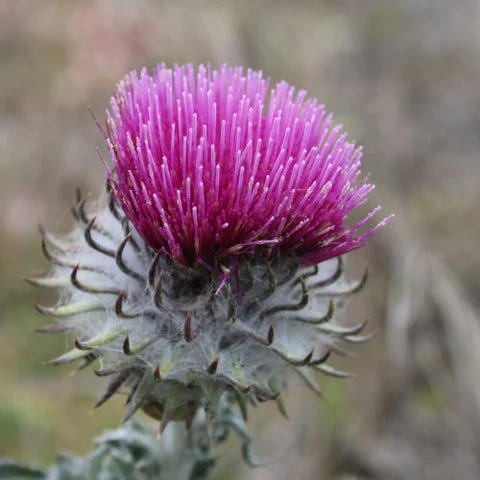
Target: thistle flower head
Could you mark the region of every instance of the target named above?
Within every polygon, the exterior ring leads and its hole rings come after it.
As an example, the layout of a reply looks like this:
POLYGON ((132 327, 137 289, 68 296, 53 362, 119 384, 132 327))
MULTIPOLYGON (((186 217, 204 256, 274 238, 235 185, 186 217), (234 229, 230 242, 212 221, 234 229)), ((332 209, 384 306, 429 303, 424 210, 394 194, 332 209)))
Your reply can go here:
POLYGON ((269 252, 294 253, 304 262, 316 263, 361 247, 374 230, 357 236, 357 231, 376 210, 349 230, 343 224, 347 214, 363 202, 374 187, 360 178, 361 148, 354 145, 314 99, 308 99, 305 91, 298 91, 282 81, 269 92, 269 81, 262 77, 262 73, 224 66, 217 71, 209 67, 175 66, 172 71, 162 64, 156 67, 151 76, 145 69, 139 74, 131 72, 118 84, 108 117, 107 139, 118 179, 112 178, 116 195, 130 221, 149 245, 185 265, 252 252, 259 246, 268 246, 269 252))
POLYGON ((214 419, 220 400, 235 399, 244 412, 247 401, 275 399, 283 412, 281 397, 287 369, 292 368, 313 390, 319 390, 310 375, 314 369, 333 376, 346 375, 325 363, 332 351, 342 353, 340 342, 361 343, 369 338, 361 334, 366 322, 345 328, 335 321, 334 309, 363 285, 366 276, 353 286, 344 280, 342 255, 358 247, 388 219, 363 234, 357 233, 377 209, 349 229, 344 223, 348 213, 363 202, 373 187, 360 177, 361 150, 353 145, 318 104, 282 81, 272 91, 261 73, 223 66, 219 71, 206 67, 176 66, 171 70, 160 64, 150 76, 145 70, 127 75, 117 86, 104 132, 113 160, 113 169, 107 168, 107 207, 89 202, 79 195, 73 212, 78 226, 67 236, 60 239, 44 232, 43 250, 54 267, 46 278, 31 280, 37 284, 61 289, 57 306, 37 308, 59 321, 43 331, 68 331, 74 339, 74 348, 51 362, 57 364, 83 359, 83 366, 98 360, 97 374, 112 377, 97 406, 117 392, 129 392, 126 419, 139 408, 161 420, 161 429, 172 419, 185 419, 188 427, 199 407, 205 409, 208 419, 214 419))

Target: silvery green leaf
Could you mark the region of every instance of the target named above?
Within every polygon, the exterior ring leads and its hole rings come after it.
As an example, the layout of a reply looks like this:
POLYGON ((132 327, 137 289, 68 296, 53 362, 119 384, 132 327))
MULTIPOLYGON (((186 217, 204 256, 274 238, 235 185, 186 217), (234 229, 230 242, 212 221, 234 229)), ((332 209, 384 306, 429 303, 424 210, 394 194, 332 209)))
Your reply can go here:
POLYGON ((21 464, 15 462, 11 460, 5 459, 0 459, 0 478, 3 480, 46 480, 45 472, 39 468, 21 464))

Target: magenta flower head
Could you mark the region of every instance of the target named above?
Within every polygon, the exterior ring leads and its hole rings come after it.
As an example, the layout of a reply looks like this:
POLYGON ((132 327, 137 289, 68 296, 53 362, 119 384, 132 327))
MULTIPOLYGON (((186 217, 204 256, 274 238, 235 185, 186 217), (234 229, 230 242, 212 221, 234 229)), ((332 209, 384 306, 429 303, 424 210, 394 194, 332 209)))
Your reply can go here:
POLYGON ((365 202, 373 187, 360 174, 362 153, 318 103, 282 81, 272 89, 259 72, 223 66, 218 70, 203 66, 175 66, 172 70, 161 64, 153 72, 129 73, 117 86, 103 131, 114 165, 107 167, 107 207, 79 197, 73 212, 78 226, 63 239, 44 233, 43 249, 54 267, 50 275, 32 282, 61 289, 57 306, 37 308, 58 320, 44 331, 68 331, 74 340, 74 349, 51 361, 54 365, 83 358, 83 366, 98 361, 96 374, 112 377, 97 406, 117 392, 129 393, 126 419, 140 408, 161 421, 162 429, 171 419, 184 419, 188 426, 199 409, 214 422, 220 401, 237 401, 244 412, 248 402, 276 400, 283 412, 282 396, 288 370, 294 370, 313 390, 319 391, 311 372, 345 376, 326 362, 332 352, 342 353, 341 342, 359 343, 369 339, 362 332, 365 322, 346 327, 335 321, 335 309, 364 284, 365 276, 355 285, 344 280, 342 255, 358 248, 389 219, 360 232, 378 208, 350 227, 345 222, 349 212, 365 202))
POLYGON ((139 76, 133 71, 118 84, 108 117, 108 143, 115 167, 116 179, 110 174, 118 198, 128 218, 149 245, 185 265, 251 254, 261 246, 264 252, 296 255, 302 263, 317 263, 361 247, 378 226, 361 235, 356 235, 359 229, 376 211, 348 230, 343 223, 349 211, 362 204, 373 187, 360 178, 361 149, 349 142, 340 125, 334 126, 330 115, 313 99, 307 100, 305 91, 297 92, 284 81, 269 92, 269 81, 262 77, 262 73, 224 66, 218 71, 209 67, 175 66, 172 71, 162 64, 156 67, 150 76, 145 68, 139 76))

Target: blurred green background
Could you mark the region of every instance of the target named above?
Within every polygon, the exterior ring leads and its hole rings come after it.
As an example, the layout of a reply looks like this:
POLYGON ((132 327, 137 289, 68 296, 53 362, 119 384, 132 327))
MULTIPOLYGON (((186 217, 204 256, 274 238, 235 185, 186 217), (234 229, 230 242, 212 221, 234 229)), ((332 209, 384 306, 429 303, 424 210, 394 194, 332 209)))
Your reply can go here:
POLYGON ((96 196, 104 185, 103 171, 95 150, 103 141, 86 109, 89 105, 101 119, 115 84, 128 71, 160 62, 204 62, 238 64, 262 70, 275 81, 284 79, 323 101, 354 139, 365 146, 364 171, 370 171, 378 189, 371 195, 370 205, 382 204, 386 213, 396 212, 395 221, 349 260, 353 278, 368 259, 372 276, 364 292, 352 301, 344 315, 346 323, 368 317, 377 333, 371 344, 355 350, 355 358, 335 359, 334 364, 358 375, 349 381, 320 379, 327 399, 319 401, 293 378, 286 401, 291 417, 288 422, 264 405, 251 418, 257 454, 271 464, 266 468, 249 472, 240 462, 237 442, 230 441, 216 478, 285 479, 349 478, 396 479, 480 478, 479 324, 480 258, 478 251, 480 228, 480 88, 480 3, 464 0, 437 0, 361 1, 356 0, 288 1, 23 0, 0 0, 0 455, 48 465, 59 450, 83 454, 91 449, 91 440, 105 428, 119 426, 124 399, 117 398, 94 414, 90 411, 103 381, 84 371, 70 377, 69 370, 41 365, 64 350, 66 339, 32 333, 46 322, 32 308, 31 298, 48 304, 49 294, 26 285, 21 277, 48 266, 41 256, 37 227, 40 222, 53 231, 68 231, 72 223, 69 213, 76 185, 96 196))

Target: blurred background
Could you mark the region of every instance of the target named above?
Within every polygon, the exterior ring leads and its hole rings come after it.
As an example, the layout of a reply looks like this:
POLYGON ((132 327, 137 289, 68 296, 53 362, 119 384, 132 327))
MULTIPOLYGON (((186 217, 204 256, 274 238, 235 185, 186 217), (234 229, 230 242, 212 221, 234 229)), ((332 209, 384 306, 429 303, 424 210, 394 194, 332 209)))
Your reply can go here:
POLYGON ((252 471, 243 466, 235 438, 228 443, 215 478, 264 480, 367 479, 480 479, 480 257, 477 250, 480 237, 480 89, 480 3, 473 1, 422 0, 380 1, 336 0, 256 1, 0 0, 0 455, 48 465, 59 450, 83 454, 91 449, 92 439, 104 429, 120 425, 124 400, 120 397, 95 413, 90 412, 102 381, 85 371, 72 376, 69 369, 41 365, 64 350, 66 340, 59 336, 41 336, 32 332, 46 322, 32 309, 31 298, 49 304, 49 294, 26 285, 21 277, 48 266, 40 251, 38 223, 60 233, 72 227, 69 211, 77 185, 97 196, 103 187, 104 175, 95 150, 103 141, 86 109, 89 105, 101 120, 115 83, 128 71, 160 62, 204 62, 238 64, 262 70, 275 82, 283 79, 319 98, 365 149, 364 171, 370 171, 378 189, 370 196, 370 205, 382 204, 385 214, 396 212, 396 219, 349 260, 352 278, 368 260, 371 276, 365 290, 352 300, 345 314, 345 323, 368 318, 376 335, 372 343, 355 349, 351 358, 336 358, 332 364, 357 375, 347 380, 320 379, 325 396, 322 401, 292 378, 286 402, 290 418, 289 422, 264 404, 251 416, 255 452, 269 467, 252 471))

